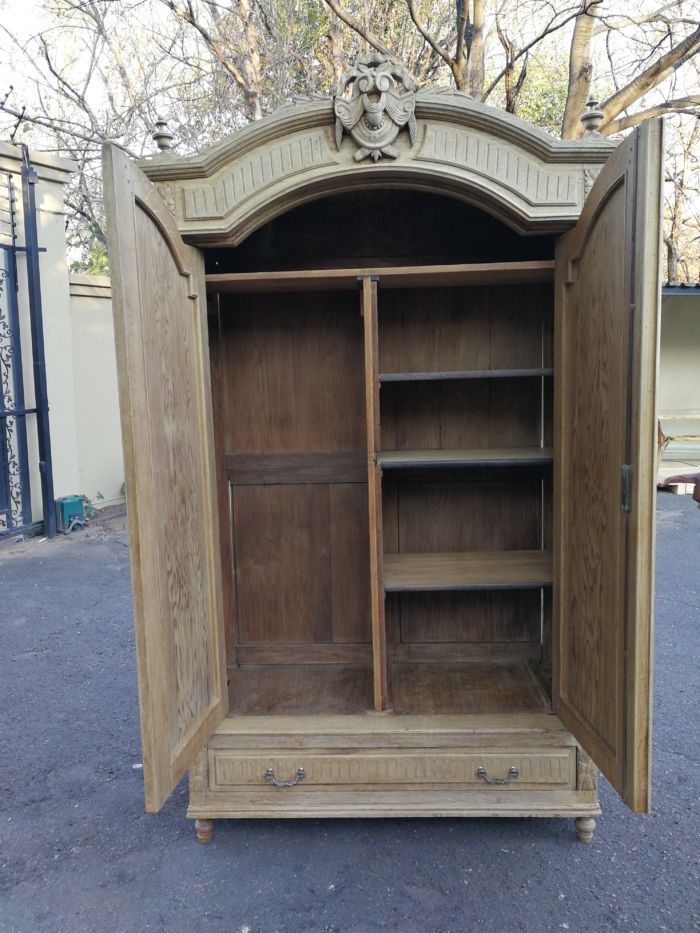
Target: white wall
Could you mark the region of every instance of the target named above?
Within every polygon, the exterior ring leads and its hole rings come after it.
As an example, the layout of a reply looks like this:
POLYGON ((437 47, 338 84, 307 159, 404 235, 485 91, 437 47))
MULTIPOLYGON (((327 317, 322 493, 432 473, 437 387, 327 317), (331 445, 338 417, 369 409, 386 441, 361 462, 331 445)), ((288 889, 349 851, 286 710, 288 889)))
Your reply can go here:
MULTIPOLYGON (((700 415, 700 290, 694 290, 686 295, 664 295, 662 303, 658 405, 658 415, 700 415)), ((675 435, 700 435, 700 420, 663 420, 661 422, 664 433, 675 435)))
MULTIPOLYGON (((98 506, 122 502, 124 475, 119 416, 116 368, 109 278, 69 275, 65 232, 64 187, 75 167, 72 162, 48 154, 30 151, 30 163, 37 173, 36 200, 43 321, 48 402, 55 497, 85 494, 98 506)), ((28 409, 35 406, 34 380, 29 307, 29 294, 25 253, 17 252, 18 296, 25 404, 28 409)), ((0 171, 11 176, 17 223, 17 246, 25 246, 21 180, 22 150, 17 146, 0 142, 0 171)), ((33 522, 43 519, 36 415, 28 415, 26 421, 33 522)))
MULTIPOLYGON (((42 251, 39 258, 45 351, 46 373, 53 468, 54 492, 56 497, 79 492, 79 477, 74 389, 69 375, 73 366, 63 195, 64 186, 75 166, 72 162, 45 153, 30 151, 30 161, 38 176, 35 186, 38 236, 38 244, 42 251)), ((35 401, 29 309, 29 294, 25 253, 19 251, 17 257, 18 299, 26 408, 34 407, 35 401)), ((0 171, 11 176, 15 209, 17 213, 17 246, 25 247, 21 180, 22 152, 19 146, 0 142, 0 171)), ((33 521, 42 520, 42 506, 36 421, 36 416, 30 415, 26 420, 33 521)))
POLYGON ((110 282, 109 277, 70 274, 70 310, 73 356, 72 385, 74 397, 80 493, 88 496, 97 507, 123 501, 124 472, 120 425, 110 282))

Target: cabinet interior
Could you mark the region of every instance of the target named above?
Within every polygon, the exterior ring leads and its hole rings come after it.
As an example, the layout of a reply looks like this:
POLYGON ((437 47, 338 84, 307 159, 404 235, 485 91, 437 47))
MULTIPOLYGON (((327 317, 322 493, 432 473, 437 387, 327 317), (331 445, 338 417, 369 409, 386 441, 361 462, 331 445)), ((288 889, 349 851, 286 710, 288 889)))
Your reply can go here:
POLYGON ((549 710, 551 674, 553 319, 553 238, 519 236, 476 209, 446 198, 402 190, 336 196, 299 208, 268 223, 237 248, 207 252, 213 399, 220 494, 231 715, 353 713, 384 709, 396 714, 515 713, 549 710), (344 270, 349 274, 314 280, 313 270, 344 270), (371 268, 379 281, 361 280, 371 268), (489 270, 473 271, 482 263, 498 264, 489 270))

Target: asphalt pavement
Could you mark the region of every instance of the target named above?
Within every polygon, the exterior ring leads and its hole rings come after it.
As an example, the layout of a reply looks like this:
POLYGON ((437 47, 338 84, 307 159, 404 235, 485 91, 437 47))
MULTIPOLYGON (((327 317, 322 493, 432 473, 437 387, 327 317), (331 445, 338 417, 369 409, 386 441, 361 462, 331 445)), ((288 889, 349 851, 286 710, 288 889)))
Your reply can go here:
POLYGON ((603 780, 601 791, 602 814, 591 846, 577 842, 571 819, 495 819, 219 821, 210 847, 199 845, 185 816, 187 792, 184 780, 158 815, 144 814, 127 541, 124 516, 103 514, 89 529, 51 541, 36 539, 0 545, 0 933, 141 933, 145 931, 239 933, 396 930, 405 933, 480 931, 687 931, 700 930, 699 830, 700 750, 700 513, 689 497, 658 494, 653 814, 632 815, 603 780))

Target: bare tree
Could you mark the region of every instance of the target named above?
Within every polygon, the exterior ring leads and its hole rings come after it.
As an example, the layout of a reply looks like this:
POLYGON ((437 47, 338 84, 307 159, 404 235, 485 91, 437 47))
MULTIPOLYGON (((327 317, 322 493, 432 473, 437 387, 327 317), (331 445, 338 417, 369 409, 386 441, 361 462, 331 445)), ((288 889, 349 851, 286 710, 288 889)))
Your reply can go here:
POLYGON ((694 119, 690 121, 675 118, 673 129, 677 144, 667 153, 666 166, 667 196, 665 200, 665 215, 664 243, 666 250, 666 280, 673 285, 685 282, 700 281, 700 120, 694 119))
MULTIPOLYGON (((453 3, 420 3, 416 0, 405 0, 412 25, 435 55, 447 67, 456 87, 479 100, 486 100, 503 81, 512 89, 506 96, 512 103, 514 89, 519 79, 514 79, 515 68, 542 41, 565 27, 579 16, 582 8, 580 0, 569 4, 558 4, 556 10, 550 0, 525 0, 519 5, 502 2, 494 7, 485 0, 457 0, 453 3), (505 54, 497 68, 489 61, 495 42, 500 43, 505 54), (517 27, 510 32, 505 24, 507 19, 517 27), (449 29, 444 28, 445 18, 452 21, 449 29)), ((399 60, 395 46, 386 38, 387 32, 374 30, 357 16, 351 6, 351 0, 324 0, 346 26, 356 32, 370 47, 399 60)), ((593 9, 604 0, 584 0, 583 10, 593 9)), ((404 63, 413 69, 413 61, 403 56, 404 63)), ((402 4, 390 4, 399 8, 402 4)))
POLYGON ((684 3, 665 3, 652 12, 635 18, 608 14, 602 5, 593 10, 582 10, 576 20, 571 44, 569 93, 562 122, 562 136, 570 139, 583 133, 579 118, 590 92, 594 74, 594 45, 608 43, 612 34, 623 35, 634 52, 633 60, 624 69, 610 61, 610 76, 615 89, 599 105, 604 115, 600 130, 607 135, 629 129, 651 117, 671 112, 700 114, 700 87, 697 93, 684 93, 680 96, 671 95, 648 106, 629 112, 631 108, 640 103, 649 92, 660 87, 700 51, 700 18, 695 7, 695 16, 686 16, 678 12, 672 18, 669 14, 670 9, 682 10, 684 3), (622 71, 625 80, 618 81, 622 71))
MULTIPOLYGON (((602 99, 603 134, 622 132, 653 115, 681 113, 690 119, 700 114, 700 82, 697 65, 700 48, 700 21, 694 0, 639 0, 636 15, 623 14, 611 0, 403 0, 46 0, 39 31, 0 26, 0 62, 24 78, 11 94, 0 85, 0 132, 10 133, 21 118, 20 136, 37 147, 57 150, 75 160, 79 168, 68 191, 69 231, 76 255, 104 256, 99 149, 104 138, 114 139, 136 158, 154 150, 151 136, 158 113, 166 112, 179 153, 197 150, 301 93, 332 93, 350 58, 374 48, 405 64, 419 83, 451 84, 478 100, 494 104, 572 139, 582 132, 580 116, 593 92, 602 99)), ((682 121, 672 121, 672 151, 687 154, 668 171, 675 198, 669 200, 669 271, 682 277, 695 267, 684 263, 685 252, 696 250, 689 196, 695 191, 697 138, 682 121)))
POLYGON ((260 7, 254 7, 249 0, 240 0, 224 11, 217 0, 185 0, 181 3, 176 0, 161 0, 165 7, 184 23, 197 31, 209 51, 233 80, 242 93, 246 104, 248 119, 257 120, 263 116, 262 95, 262 75, 260 29, 260 7))

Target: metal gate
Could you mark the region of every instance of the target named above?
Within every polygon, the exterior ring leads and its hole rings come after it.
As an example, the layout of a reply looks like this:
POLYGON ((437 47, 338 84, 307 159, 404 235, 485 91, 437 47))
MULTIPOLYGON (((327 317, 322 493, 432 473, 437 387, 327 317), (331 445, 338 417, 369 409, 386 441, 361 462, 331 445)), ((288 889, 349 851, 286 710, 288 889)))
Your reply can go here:
POLYGON ((31 165, 27 148, 23 147, 23 160, 21 178, 22 214, 19 230, 15 179, 9 172, 0 174, 0 537, 33 529, 32 508, 28 446, 28 427, 38 456, 44 531, 50 538, 56 531, 44 351, 39 259, 40 248, 38 244, 35 195, 37 176, 31 165), (31 347, 34 388, 34 407, 26 408, 20 322, 18 268, 17 257, 20 252, 26 255, 26 277, 30 331, 30 341, 25 338, 25 347, 31 347))

